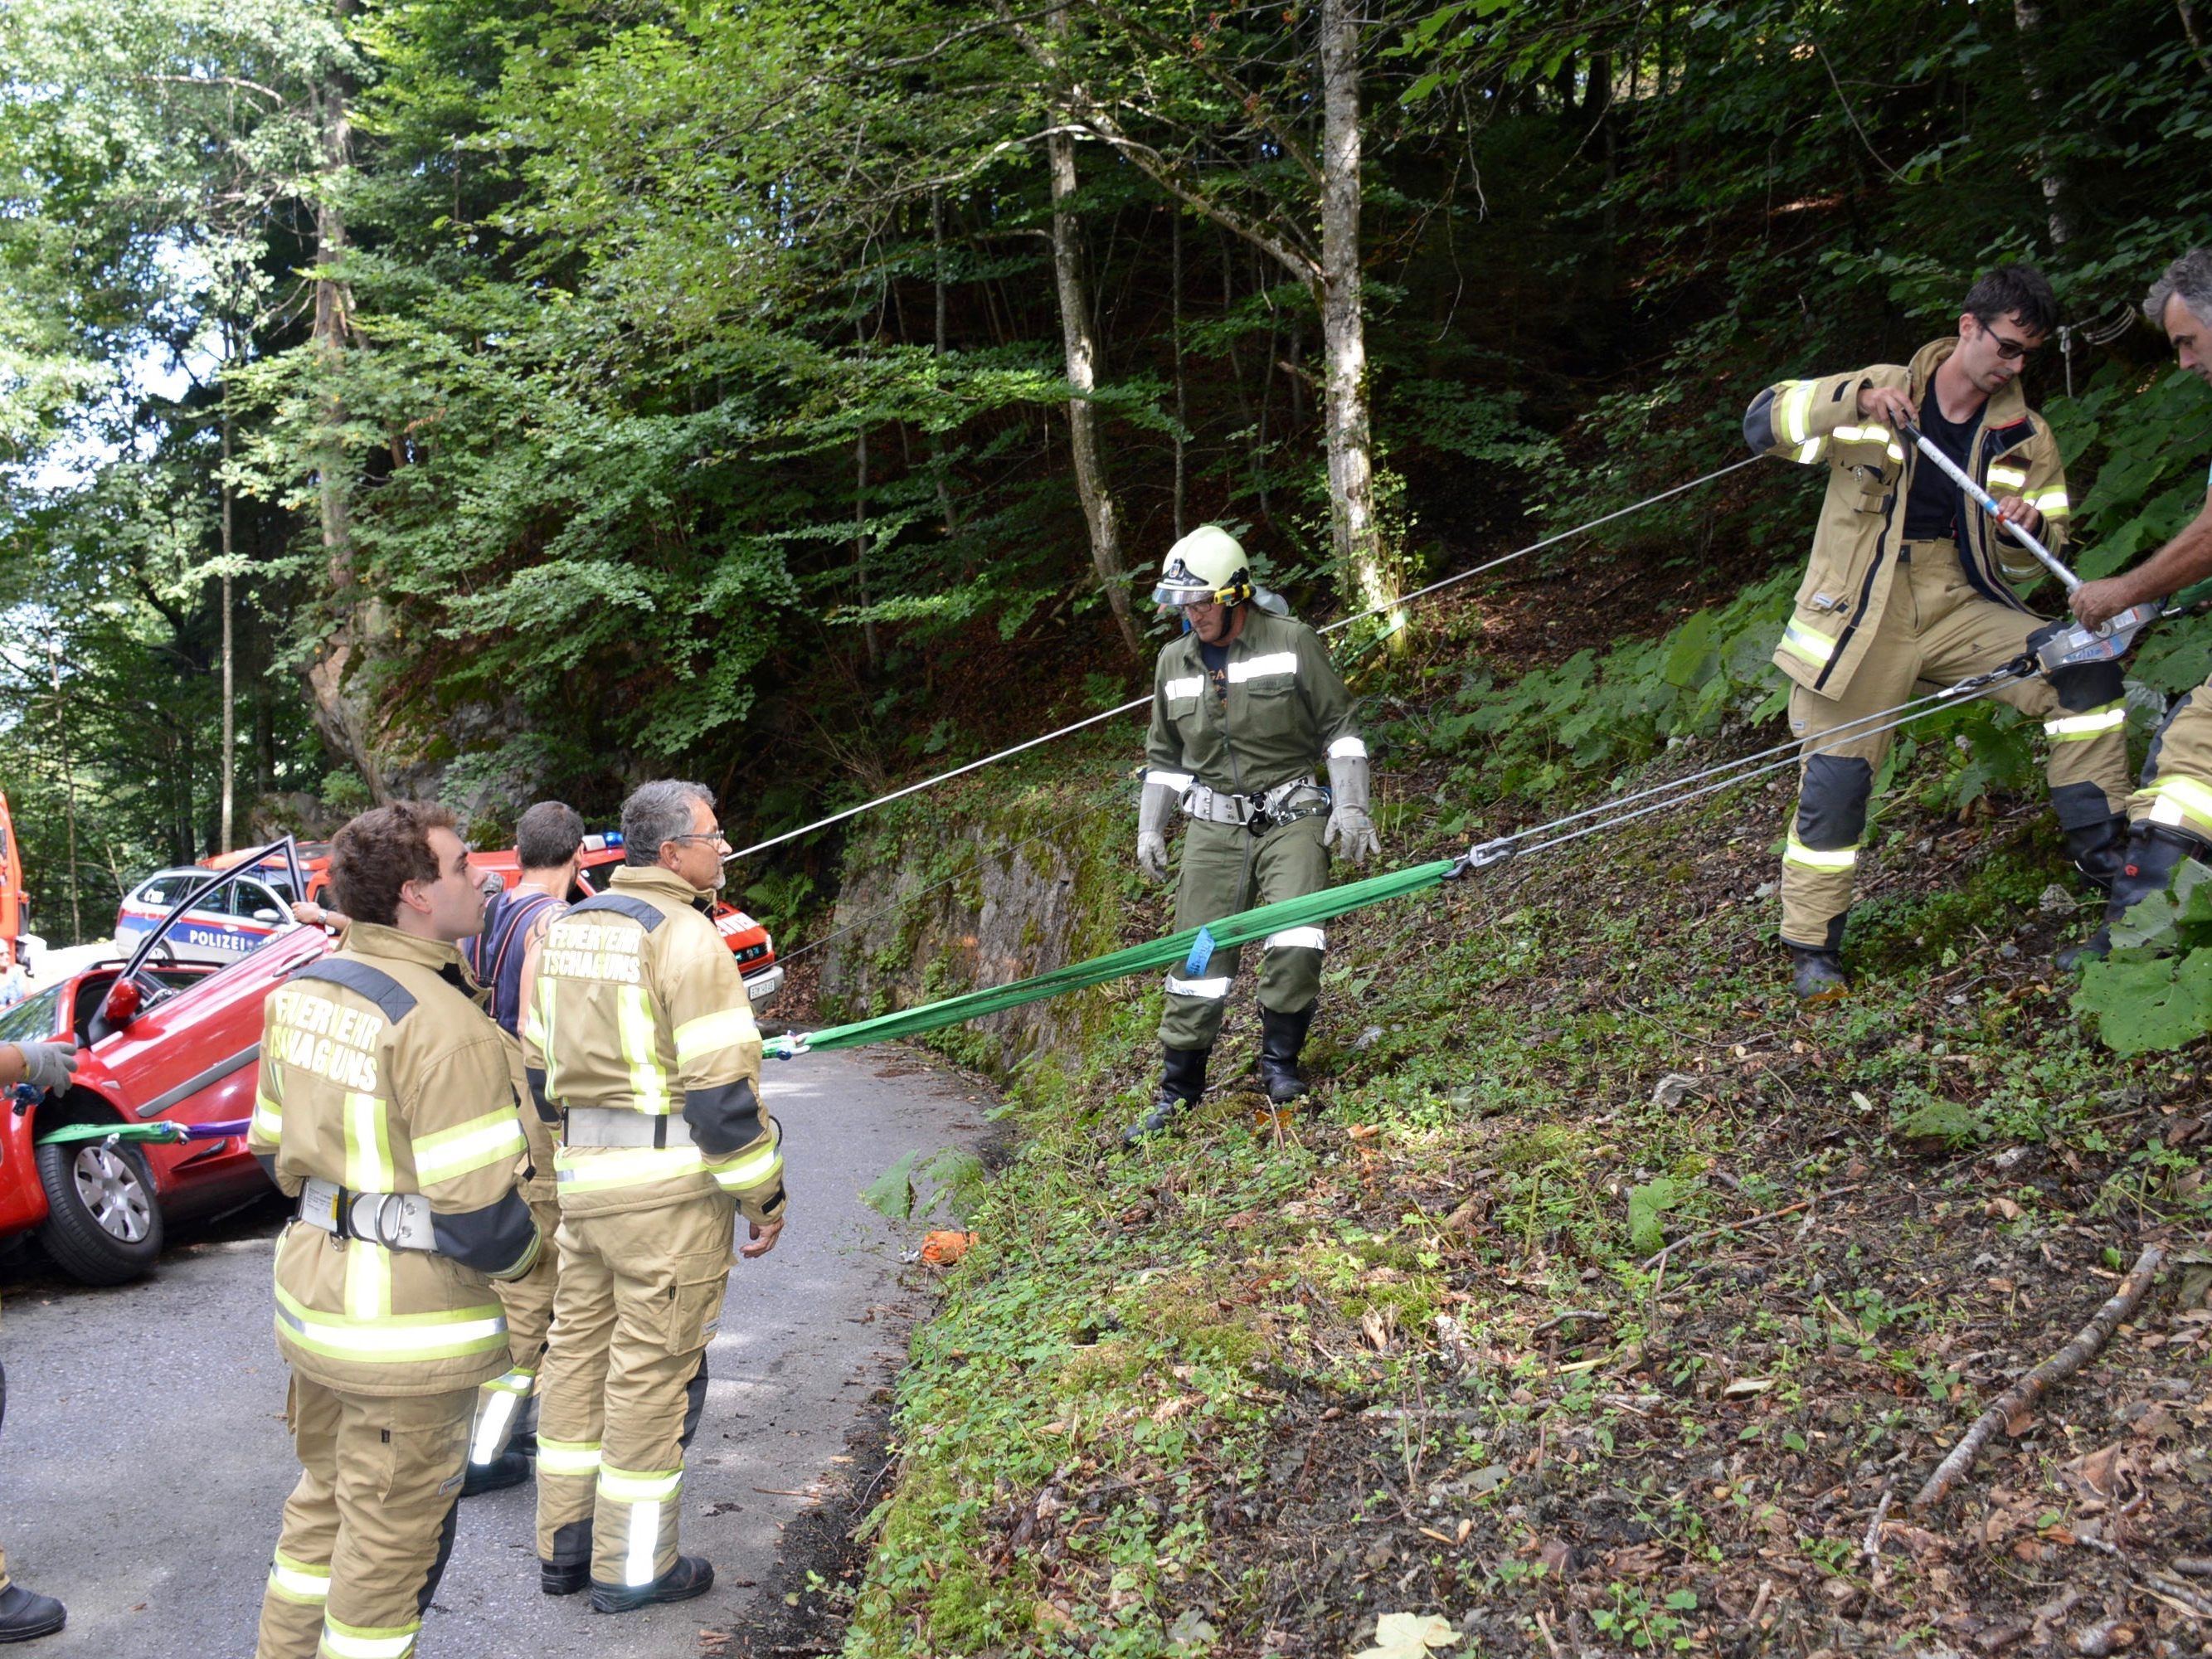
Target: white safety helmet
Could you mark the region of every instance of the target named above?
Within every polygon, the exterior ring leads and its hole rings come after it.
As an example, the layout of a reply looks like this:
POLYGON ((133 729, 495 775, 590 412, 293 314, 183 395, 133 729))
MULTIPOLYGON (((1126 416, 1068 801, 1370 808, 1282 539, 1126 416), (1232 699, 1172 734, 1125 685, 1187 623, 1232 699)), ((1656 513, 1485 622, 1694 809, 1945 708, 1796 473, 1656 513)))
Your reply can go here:
POLYGON ((1237 539, 1216 525, 1205 525, 1183 536, 1169 550, 1152 599, 1156 605, 1178 608, 1205 602, 1231 605, 1253 597, 1255 592, 1247 557, 1237 539))

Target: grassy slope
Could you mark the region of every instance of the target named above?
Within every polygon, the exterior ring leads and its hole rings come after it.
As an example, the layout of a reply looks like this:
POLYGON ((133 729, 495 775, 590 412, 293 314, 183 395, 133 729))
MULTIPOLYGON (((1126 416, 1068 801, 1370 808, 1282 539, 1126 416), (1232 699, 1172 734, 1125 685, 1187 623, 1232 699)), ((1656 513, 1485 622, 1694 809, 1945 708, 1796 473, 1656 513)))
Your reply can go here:
MULTIPOLYGON (((1137 983, 1090 992, 1088 1046, 1032 1061, 1011 1090, 1019 1154, 968 1200, 978 1237, 899 1386, 899 1480, 870 1522, 875 1553, 852 1610, 848 1653, 1341 1654, 1364 1644, 1386 1612, 1442 1614, 1468 1652, 1850 1650, 1910 1640, 2027 1652, 2124 1617, 2147 1646, 2194 1651, 2185 1618, 2130 1574, 2203 1547, 2206 1316, 2174 1273, 2083 1378, 2053 1398, 2028 1437, 2001 1443, 1948 1507, 1908 1516, 1905 1502, 1984 1401, 2080 1326, 2146 1237, 2201 1231, 2202 1054, 2119 1061, 2086 1039, 2046 965, 2073 921, 2038 905, 2062 871, 2036 802, 1995 797, 1966 823, 1893 808, 1850 945, 1862 992, 1841 1010, 1803 1018, 1790 1006, 1772 942, 1771 854, 1788 799, 1784 784, 1742 791, 1333 926, 1329 984, 1311 1055, 1319 1111, 1283 1124, 1255 1112, 1249 1010, 1233 1013, 1208 1097, 1181 1136, 1130 1157, 1112 1146, 1152 1080, 1157 992, 1137 983), (1884 1494, 1894 1498, 1880 1559, 1863 1547, 1884 1494)), ((1428 825, 1486 797, 1481 758, 1422 750, 1423 663, 1408 659, 1360 687, 1403 718, 1385 768, 1394 862, 1452 850, 1428 825)), ((1133 939, 1164 924, 1162 902, 1129 885, 1120 927, 1133 939)))

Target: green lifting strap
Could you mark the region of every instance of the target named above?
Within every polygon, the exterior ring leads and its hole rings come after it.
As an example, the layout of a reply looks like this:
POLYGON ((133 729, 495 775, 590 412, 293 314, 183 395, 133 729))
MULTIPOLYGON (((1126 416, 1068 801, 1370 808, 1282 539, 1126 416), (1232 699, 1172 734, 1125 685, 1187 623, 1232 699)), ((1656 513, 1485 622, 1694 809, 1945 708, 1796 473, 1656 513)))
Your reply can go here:
POLYGON ((1439 884, 1460 866, 1460 860, 1443 859, 1243 912, 1170 935, 999 987, 985 988, 904 1011, 807 1033, 771 1038, 764 1047, 771 1056, 788 1060, 804 1053, 848 1048, 908 1037, 1137 973, 1185 963, 1203 930, 1217 950, 1229 950, 1289 928, 1307 926, 1365 907, 1416 894, 1439 884))

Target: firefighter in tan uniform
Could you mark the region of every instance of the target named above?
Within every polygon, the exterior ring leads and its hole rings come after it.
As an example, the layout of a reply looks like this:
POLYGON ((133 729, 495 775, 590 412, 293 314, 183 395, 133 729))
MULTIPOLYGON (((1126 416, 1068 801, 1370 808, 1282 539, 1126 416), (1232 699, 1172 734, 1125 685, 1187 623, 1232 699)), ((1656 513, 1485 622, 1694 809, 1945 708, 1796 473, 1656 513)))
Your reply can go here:
MULTIPOLYGON (((1773 661, 1794 681, 1789 711, 1792 733, 1804 740, 1799 801, 1783 858, 1781 938, 1795 960, 1795 991, 1802 1002, 1823 1002, 1848 990, 1839 953, 1875 775, 1894 739, 1878 716, 1915 696, 2001 666, 2022 655, 2040 623, 2009 586, 2040 578, 2042 567, 2002 529, 2014 523, 2061 549, 2070 508, 2058 449, 2043 417, 2027 407, 2017 375, 2057 321, 2050 286, 2031 266, 2006 266, 1984 276, 1965 297, 1958 337, 1926 344, 1907 366, 1887 365, 1768 387, 1746 412, 1744 434, 1753 450, 1828 468, 1828 486, 1809 566, 1773 661), (2001 501, 2002 515, 1989 515, 1902 436, 1909 420, 2001 501)), ((2040 721, 2051 744, 2047 776, 2069 856, 2094 888, 2109 890, 2124 844, 2127 764, 2123 678, 2117 664, 2105 664, 2014 683, 1992 694, 2040 721)))
MULTIPOLYGON (((2106 954, 2111 945, 2111 926, 2142 899, 2166 890, 2176 869, 2188 857, 2212 863, 2212 679, 2177 701, 2154 736, 2139 788, 2128 800, 2130 830, 2123 866, 2113 883, 2104 923, 2085 945, 2061 955, 2062 964, 2106 954)), ((2086 584, 2072 595, 2072 608, 2081 621, 2097 627, 2129 606, 2166 597, 2212 575, 2212 480, 2208 480, 2208 501, 2193 521, 2140 566, 2121 575, 2086 584)), ((2212 385, 2212 248, 2197 248, 2172 262, 2144 302, 2146 314, 2168 334, 2181 367, 2212 385)))
POLYGON ((520 1190, 547 1243, 532 1272, 498 1286, 508 1327, 509 1368, 480 1390, 463 1496, 515 1486, 531 1476, 535 1439, 528 1408, 542 1369, 555 1299, 559 1252, 552 1245, 558 1223, 553 1126, 526 1084, 520 1037, 520 1012, 526 1005, 535 963, 551 920, 561 913, 580 872, 584 832, 581 817, 564 803, 545 800, 526 809, 517 823, 518 881, 489 901, 483 933, 463 945, 464 957, 483 989, 488 1013, 514 1041, 508 1045, 527 1143, 527 1174, 520 1190))
MULTIPOLYGON (((77 1064, 74 1042, 25 1042, 0 1045, 0 1094, 25 1081, 54 1097, 66 1092, 77 1064)), ((0 1549, 0 1644, 25 1642, 61 1631, 66 1622, 66 1609, 59 1600, 33 1592, 10 1579, 4 1547, 0 1549)))
POLYGON ((257 1659, 407 1659, 449 1553, 477 1388, 507 1366, 507 1332, 493 1280, 527 1273, 539 1255, 542 1240, 515 1183, 525 1142, 502 1035, 480 1011, 454 944, 479 929, 483 906, 450 812, 404 801, 362 814, 334 837, 330 873, 337 903, 353 920, 338 950, 295 973, 266 999, 259 1085, 248 1145, 301 1209, 278 1242, 276 1283, 277 1346, 293 1371, 287 1413, 302 1473, 287 1503, 261 1613, 257 1659))
POLYGON ((684 1455, 705 1401, 708 1347, 719 1325, 738 1210, 751 1222, 749 1259, 773 1248, 785 1214, 778 1133, 758 1103, 761 1042, 738 969, 707 911, 721 881, 723 842, 709 793, 698 785, 665 780, 641 787, 622 811, 627 860, 605 892, 554 920, 539 955, 523 1034, 532 1087, 563 1117, 557 1169, 561 1266, 539 1410, 538 1538, 543 1590, 555 1595, 590 1589, 593 1610, 613 1613, 701 1595, 713 1583, 710 1564, 677 1553, 684 1455))

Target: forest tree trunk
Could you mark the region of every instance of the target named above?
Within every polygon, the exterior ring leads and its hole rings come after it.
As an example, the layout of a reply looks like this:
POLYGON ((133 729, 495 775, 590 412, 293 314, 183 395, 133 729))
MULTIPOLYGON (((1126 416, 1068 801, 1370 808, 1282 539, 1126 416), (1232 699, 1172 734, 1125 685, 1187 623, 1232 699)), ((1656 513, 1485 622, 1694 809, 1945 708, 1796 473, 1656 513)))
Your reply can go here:
MULTIPOLYGON (((1097 406, 1091 400, 1097 386, 1098 355, 1083 266, 1079 221, 1071 204, 1078 184, 1073 137, 1063 129, 1066 114, 1048 138, 1054 261, 1066 373, 1072 392, 1068 405, 1070 446, 1079 493, 1087 522, 1095 571, 1130 655, 1141 659, 1143 651, 1131 605, 1121 550, 1120 517, 1108 478, 1097 406)), ((1054 15, 1054 27, 1064 35, 1070 25, 1065 9, 1054 15)))
POLYGON ((1321 60, 1324 100, 1323 120, 1320 299, 1324 332, 1327 458, 1330 484, 1333 542, 1346 588, 1364 610, 1389 606, 1396 598, 1395 581, 1376 522, 1360 256, 1361 155, 1358 21, 1350 0, 1322 0, 1321 60))
MULTIPOLYGON (((381 608, 358 581, 350 531, 350 483, 343 434, 347 413, 342 397, 333 389, 323 402, 321 438, 315 455, 320 538, 324 558, 329 624, 306 669, 313 725, 331 754, 356 766, 374 803, 388 799, 381 762, 373 741, 363 683, 350 685, 381 626, 381 608)), ((342 192, 351 166, 350 83, 343 71, 335 71, 321 92, 321 156, 315 213, 316 266, 312 340, 320 368, 335 387, 352 340, 352 296, 338 270, 348 243, 342 192)), ((356 7, 356 0, 335 0, 334 13, 341 27, 356 7)))
MULTIPOLYGON (((2047 131, 2052 125, 2052 108, 2048 83, 2042 0, 2012 0, 2021 74, 2032 114, 2040 131, 2047 131)), ((2045 204, 2049 233, 2053 248, 2063 247, 2075 236, 2074 204, 2063 167, 2052 156, 2049 148, 2039 137, 2035 148, 2039 185, 2045 204)))

